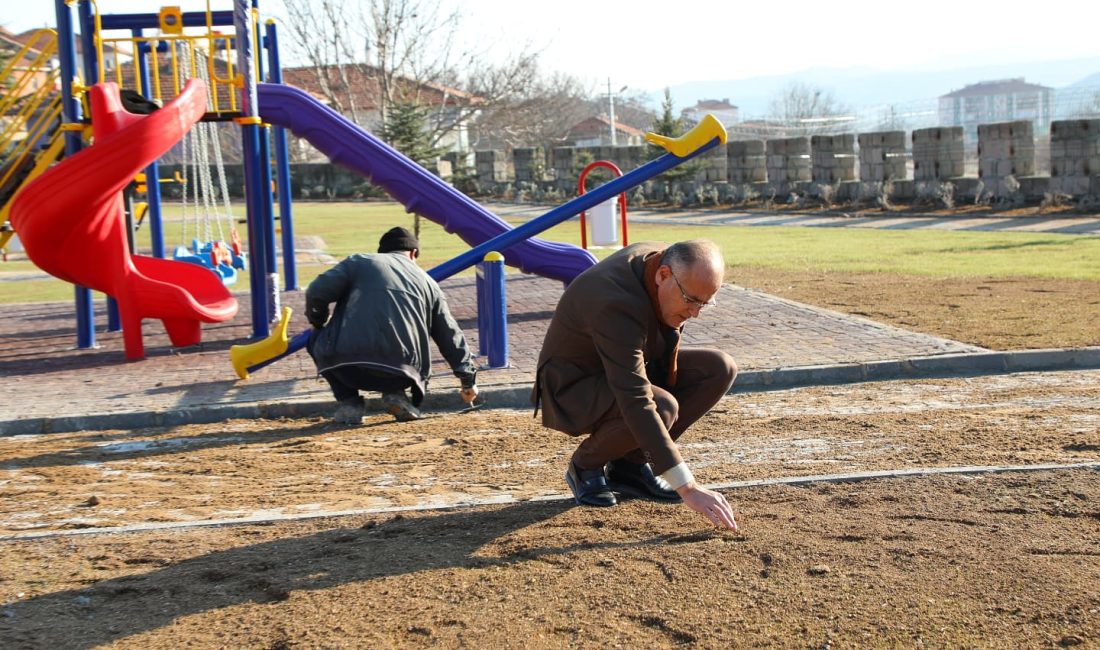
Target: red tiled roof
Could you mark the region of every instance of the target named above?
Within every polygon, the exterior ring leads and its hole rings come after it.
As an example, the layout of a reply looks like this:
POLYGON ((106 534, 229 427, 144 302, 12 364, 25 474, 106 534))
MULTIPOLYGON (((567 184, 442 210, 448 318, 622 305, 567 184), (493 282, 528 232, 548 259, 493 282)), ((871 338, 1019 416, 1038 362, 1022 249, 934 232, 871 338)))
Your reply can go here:
MULTIPOLYGON (((350 87, 357 108, 368 111, 378 110, 382 93, 375 69, 368 66, 350 65, 343 68, 347 80, 346 85, 341 78, 337 66, 327 66, 324 71, 334 92, 346 96, 350 87)), ((406 80, 404 90, 417 96, 419 103, 433 105, 477 102, 477 98, 463 91, 432 83, 416 83, 406 80)), ((318 80, 317 74, 313 67, 292 67, 283 69, 284 83, 300 88, 318 97, 326 96, 318 80)))
MULTIPOLYGON (((572 136, 601 133, 610 127, 611 123, 609 118, 604 116, 594 116, 580 122, 571 127, 569 132, 572 136)), ((616 120, 615 127, 617 132, 626 134, 631 136, 644 137, 644 132, 638 129, 620 122, 616 120)))

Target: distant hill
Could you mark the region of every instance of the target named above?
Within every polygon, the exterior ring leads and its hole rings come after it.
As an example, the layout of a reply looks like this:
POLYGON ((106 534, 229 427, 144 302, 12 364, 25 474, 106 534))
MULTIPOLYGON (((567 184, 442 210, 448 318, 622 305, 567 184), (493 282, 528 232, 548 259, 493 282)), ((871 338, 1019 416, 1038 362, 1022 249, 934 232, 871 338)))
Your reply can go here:
POLYGON ((1100 88, 1100 72, 1097 72, 1072 83, 1066 86, 1065 89, 1069 90, 1100 88))
POLYGON ((1100 109, 1100 73, 1094 73, 1078 80, 1062 88, 1058 89, 1056 99, 1055 118, 1060 119, 1079 117, 1095 117, 1098 109, 1100 109))
MULTIPOLYGON (((699 81, 669 86, 676 109, 688 108, 705 99, 727 99, 739 108, 742 119, 768 115, 771 100, 791 83, 798 82, 821 88, 831 93, 836 101, 857 110, 878 106, 930 100, 978 81, 1023 77, 1029 82, 1057 88, 1069 85, 1100 85, 1100 57, 1082 59, 963 67, 947 70, 905 70, 886 72, 867 67, 833 68, 813 68, 792 74, 723 81, 699 81)), ((658 105, 663 93, 663 88, 649 90, 654 103, 658 105)))

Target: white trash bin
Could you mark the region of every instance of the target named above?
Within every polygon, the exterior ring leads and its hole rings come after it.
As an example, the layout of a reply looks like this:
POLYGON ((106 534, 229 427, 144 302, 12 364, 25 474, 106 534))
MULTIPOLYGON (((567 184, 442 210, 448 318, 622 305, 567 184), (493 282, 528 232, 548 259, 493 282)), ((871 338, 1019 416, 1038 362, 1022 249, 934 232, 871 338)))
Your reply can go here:
POLYGON ((616 196, 592 207, 589 213, 591 220, 592 244, 598 246, 609 246, 618 245, 619 241, 618 232, 619 215, 618 204, 618 197, 616 196))

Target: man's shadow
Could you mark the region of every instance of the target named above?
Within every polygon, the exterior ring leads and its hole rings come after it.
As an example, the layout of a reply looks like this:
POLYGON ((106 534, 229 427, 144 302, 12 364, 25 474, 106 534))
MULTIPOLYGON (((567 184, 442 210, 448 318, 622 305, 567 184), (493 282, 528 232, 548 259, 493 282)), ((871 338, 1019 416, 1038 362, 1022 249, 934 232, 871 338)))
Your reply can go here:
MULTIPOLYGON (((105 580, 88 587, 45 594, 5 606, 0 617, 0 645, 5 647, 68 648, 91 648, 168 625, 173 619, 248 602, 267 603, 287 600, 295 590, 319 590, 387 577, 443 568, 472 568, 513 564, 584 549, 648 545, 662 540, 640 540, 624 543, 593 543, 578 535, 578 543, 559 547, 519 547, 504 555, 478 555, 480 548, 503 536, 561 514, 573 506, 567 502, 526 502, 488 510, 459 510, 433 516, 410 518, 398 515, 380 522, 371 521, 361 527, 332 529, 301 537, 287 538, 213 552, 140 574, 105 580)), ((128 565, 159 564, 162 559, 140 556, 119 558, 128 565)))

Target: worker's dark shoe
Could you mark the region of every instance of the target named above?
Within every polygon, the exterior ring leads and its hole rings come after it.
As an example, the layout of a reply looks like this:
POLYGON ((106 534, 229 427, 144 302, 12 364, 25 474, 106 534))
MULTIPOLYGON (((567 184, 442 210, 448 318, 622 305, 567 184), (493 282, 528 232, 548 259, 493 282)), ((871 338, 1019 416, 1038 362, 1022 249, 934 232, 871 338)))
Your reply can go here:
POLYGON ((611 490, 635 497, 668 502, 680 502, 681 498, 668 482, 653 473, 651 466, 647 463, 638 464, 619 459, 608 464, 608 483, 611 490))
POLYGON ((339 424, 361 424, 363 419, 365 402, 361 396, 354 397, 339 401, 333 417, 334 421, 339 424))
POLYGON ((422 418, 422 414, 407 398, 403 393, 384 393, 381 400, 385 411, 394 416, 397 421, 404 422, 418 420, 422 418))
POLYGON ((565 478, 578 504, 602 507, 615 506, 617 502, 615 496, 608 487, 606 477, 603 469, 587 470, 582 470, 576 467, 574 463, 570 462, 565 478))

